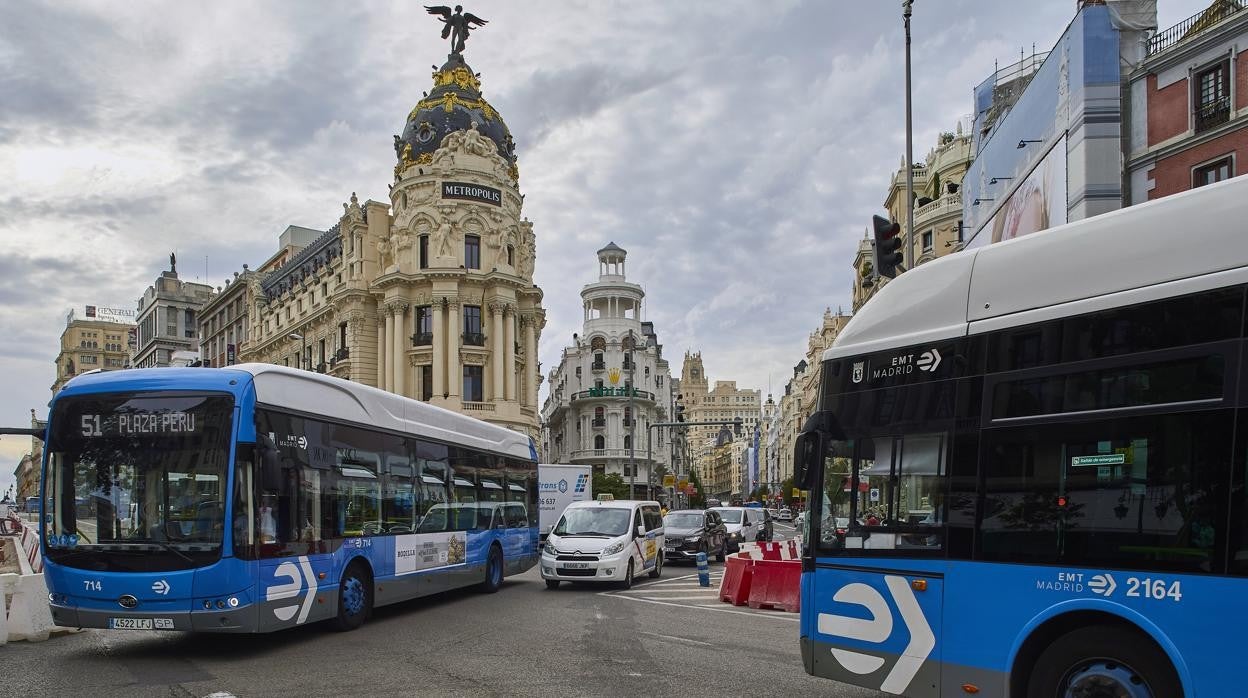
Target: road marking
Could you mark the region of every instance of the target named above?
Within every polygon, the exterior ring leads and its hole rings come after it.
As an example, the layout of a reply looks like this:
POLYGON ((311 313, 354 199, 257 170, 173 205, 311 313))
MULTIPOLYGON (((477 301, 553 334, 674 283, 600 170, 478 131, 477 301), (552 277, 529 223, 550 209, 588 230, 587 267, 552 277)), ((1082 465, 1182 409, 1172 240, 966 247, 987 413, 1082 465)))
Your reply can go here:
POLYGON ((638 634, 685 643, 710 647, 716 647, 717 645, 710 643, 683 637, 673 636, 642 631, 638 634))
POLYGON ((689 593, 700 590, 716 595, 718 594, 718 589, 711 587, 689 586, 681 586, 677 587, 669 587, 658 589, 638 589, 622 590, 618 593, 638 595, 680 593, 689 593))
POLYGON ((611 592, 601 592, 602 595, 606 595, 626 600, 681 608, 694 608, 714 612, 735 614, 758 618, 759 617, 795 622, 799 621, 798 615, 775 611, 753 610, 746 611, 738 610, 734 607, 728 608, 720 608, 712 606, 698 606, 657 600, 640 597, 616 594, 611 592))

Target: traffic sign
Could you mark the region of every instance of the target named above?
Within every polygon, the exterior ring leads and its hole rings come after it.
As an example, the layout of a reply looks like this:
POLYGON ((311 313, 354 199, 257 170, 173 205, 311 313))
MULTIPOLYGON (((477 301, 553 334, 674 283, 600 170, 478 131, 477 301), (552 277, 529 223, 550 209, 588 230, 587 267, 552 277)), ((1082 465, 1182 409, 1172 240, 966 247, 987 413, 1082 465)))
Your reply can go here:
POLYGON ((664 476, 663 483, 663 487, 671 487, 675 485, 676 481, 676 477, 672 474, 668 474, 664 476))
POLYGON ((677 483, 677 488, 683 491, 686 490, 689 484, 688 480, 682 477, 677 483))

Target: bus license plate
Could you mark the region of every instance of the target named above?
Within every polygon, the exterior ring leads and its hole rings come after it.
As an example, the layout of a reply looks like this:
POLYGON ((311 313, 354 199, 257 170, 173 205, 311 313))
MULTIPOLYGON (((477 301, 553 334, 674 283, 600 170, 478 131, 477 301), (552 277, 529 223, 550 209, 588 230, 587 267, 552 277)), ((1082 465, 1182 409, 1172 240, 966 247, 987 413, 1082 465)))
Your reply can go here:
POLYGON ((174 623, 172 618, 109 618, 109 628, 114 629, 147 630, 170 630, 174 629, 174 623))
POLYGON ((585 562, 569 562, 561 564, 564 569, 589 569, 591 563, 585 562))

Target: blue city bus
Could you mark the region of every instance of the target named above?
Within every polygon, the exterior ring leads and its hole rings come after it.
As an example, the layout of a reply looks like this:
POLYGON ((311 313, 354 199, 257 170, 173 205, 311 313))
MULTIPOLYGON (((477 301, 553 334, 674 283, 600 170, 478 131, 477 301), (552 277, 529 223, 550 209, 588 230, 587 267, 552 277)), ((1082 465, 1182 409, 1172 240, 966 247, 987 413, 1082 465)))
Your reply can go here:
POLYGON ((800 643, 805 670, 813 675, 906 696, 1149 697, 1244 695, 1238 621, 1248 617, 1248 238, 1243 219, 1248 179, 1243 177, 1020 238, 958 252, 901 274, 862 307, 822 357, 820 398, 794 445, 794 484, 811 492, 801 586, 800 643))
POLYGON ((243 364, 221 369, 167 368, 94 373, 70 380, 51 405, 43 467, 42 546, 53 622, 70 627, 262 633, 323 620, 344 631, 360 627, 375 607, 466 586, 496 592, 505 576, 531 569, 539 557, 536 449, 527 435, 373 388, 311 372, 264 364, 243 364))

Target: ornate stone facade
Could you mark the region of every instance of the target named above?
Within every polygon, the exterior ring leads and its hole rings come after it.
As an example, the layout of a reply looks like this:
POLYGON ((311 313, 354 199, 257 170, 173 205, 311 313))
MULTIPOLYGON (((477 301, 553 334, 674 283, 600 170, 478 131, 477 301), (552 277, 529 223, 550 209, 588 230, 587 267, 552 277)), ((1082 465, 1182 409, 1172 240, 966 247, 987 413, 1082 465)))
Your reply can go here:
MULTIPOLYGON (((716 381, 712 389, 706 375, 700 352, 685 352, 680 381, 686 420, 690 422, 714 421, 732 423, 737 419, 741 419, 741 434, 732 438, 739 440, 751 435, 759 420, 761 405, 761 391, 752 389, 738 389, 735 381, 716 381)), ((717 440, 722 426, 690 426, 688 436, 692 465, 703 480, 705 488, 715 475, 712 468, 717 440)), ((733 489, 729 480, 724 480, 728 489, 733 489)))
POLYGON ((409 116, 403 139, 396 137, 397 164, 387 203, 350 198, 338 223, 261 282, 245 359, 297 365, 378 387, 538 436, 537 399, 540 377, 536 351, 545 319, 541 291, 533 282, 537 243, 532 224, 524 218, 513 158, 493 137, 511 139, 497 114, 480 98, 478 81, 468 84, 473 101, 451 90, 466 67, 457 55, 434 75, 438 104, 423 100, 409 116), (442 133, 429 124, 431 110, 463 110, 467 100, 473 109, 463 113, 464 129, 447 122, 442 133), (436 137, 440 143, 414 155, 412 146, 436 137))

